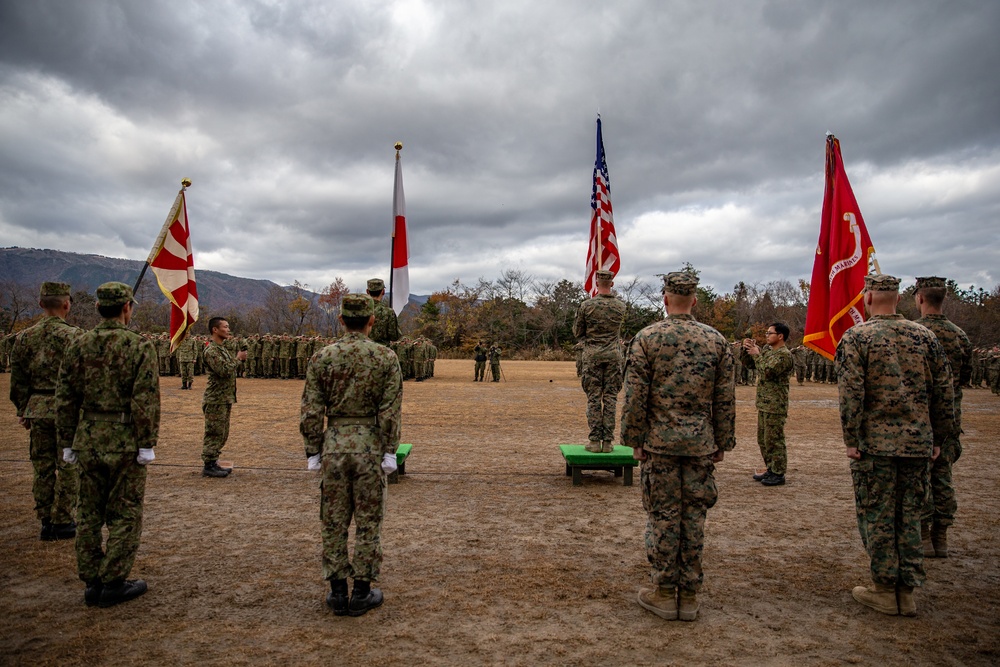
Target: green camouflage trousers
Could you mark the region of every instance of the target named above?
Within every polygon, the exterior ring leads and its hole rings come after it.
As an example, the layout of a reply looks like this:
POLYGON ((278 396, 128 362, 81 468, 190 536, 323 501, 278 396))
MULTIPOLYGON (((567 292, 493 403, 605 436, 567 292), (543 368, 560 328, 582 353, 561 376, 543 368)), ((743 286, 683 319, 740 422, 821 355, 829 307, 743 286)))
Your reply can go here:
POLYGON ((39 520, 56 524, 66 524, 73 521, 78 498, 79 478, 76 466, 64 462, 57 441, 54 419, 38 418, 30 420, 29 455, 34 471, 32 491, 35 502, 35 511, 39 520))
POLYGON ((878 584, 893 586, 900 584, 908 586, 921 586, 925 578, 920 523, 928 480, 928 458, 915 458, 875 456, 862 452, 860 460, 852 461, 850 465, 854 485, 859 533, 869 557, 872 581, 878 584))
MULTIPOLYGON (((932 462, 930 468, 930 479, 924 501, 922 517, 923 522, 940 526, 949 526, 953 525, 957 507, 957 501, 952 480, 952 465, 957 456, 950 460, 942 453, 938 459, 932 462)), ((958 454, 960 454, 962 446, 958 445, 958 454)))
POLYGON ((784 476, 787 468, 787 455, 784 431, 786 415, 758 411, 758 417, 757 440, 762 457, 768 469, 773 473, 784 476))
POLYGON ((490 368, 493 382, 499 382, 501 378, 501 372, 499 363, 491 363, 490 368))
POLYGON ((474 371, 474 380, 480 381, 484 380, 485 373, 486 363, 485 361, 476 361, 474 371))
POLYGON ((386 477, 380 466, 382 457, 379 453, 354 454, 346 453, 330 453, 322 456, 321 513, 323 551, 322 566, 324 578, 377 581, 382 563, 382 549, 380 539, 386 496, 386 477), (348 558, 348 530, 353 517, 355 524, 355 535, 353 559, 348 558))
POLYGON ((585 361, 581 384, 587 396, 587 419, 590 430, 589 441, 613 441, 615 436, 615 424, 617 399, 623 383, 622 369, 618 361, 585 361))
POLYGON ((136 463, 136 452, 98 453, 92 450, 77 451, 80 477, 80 492, 77 519, 76 553, 79 578, 88 583, 99 581, 106 583, 116 583, 126 579, 133 565, 139 545, 142 528, 144 494, 147 472, 145 467, 136 463), (106 546, 102 548, 102 529, 105 525, 109 528, 106 546))
POLYGON ((701 564, 707 510, 716 504, 718 493, 713 474, 714 466, 710 456, 695 457, 671 456, 647 453, 649 458, 641 464, 641 481, 643 506, 648 515, 645 536, 647 557, 652 569, 651 579, 654 585, 677 586, 683 590, 698 591, 704 579, 701 564))
POLYGON ((206 463, 217 461, 229 436, 231 411, 232 405, 227 403, 211 403, 202 405, 205 418, 205 424, 202 459, 206 463))
POLYGON ((193 361, 183 361, 179 363, 182 381, 182 383, 187 384, 193 382, 195 362, 193 361))

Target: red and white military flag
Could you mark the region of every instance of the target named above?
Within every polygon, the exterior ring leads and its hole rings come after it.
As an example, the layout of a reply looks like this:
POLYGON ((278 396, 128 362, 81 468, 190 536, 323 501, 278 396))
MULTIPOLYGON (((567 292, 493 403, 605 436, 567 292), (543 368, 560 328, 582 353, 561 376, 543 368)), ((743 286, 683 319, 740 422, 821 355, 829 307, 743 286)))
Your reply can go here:
POLYGON ((408 261, 409 254, 406 225, 405 203, 400 156, 401 144, 397 144, 393 201, 392 261, 390 290, 391 296, 391 306, 398 316, 409 301, 408 261))
POLYGON ((616 275, 620 268, 620 259, 613 219, 613 212, 610 196, 610 181, 603 143, 601 118, 597 118, 597 151, 593 177, 593 186, 591 204, 592 211, 585 277, 585 291, 592 296, 597 293, 596 274, 597 270, 607 270, 616 275))
POLYGON ((162 292, 171 303, 170 326, 170 352, 174 351, 187 335, 198 318, 198 298, 185 198, 186 185, 180 190, 147 261, 155 276, 162 292))
POLYGON ((825 190, 820 234, 815 255, 803 341, 805 345, 832 360, 843 334, 852 326, 864 321, 863 297, 864 283, 871 261, 878 272, 878 265, 874 258, 875 251, 844 168, 839 142, 832 134, 827 136, 825 190))

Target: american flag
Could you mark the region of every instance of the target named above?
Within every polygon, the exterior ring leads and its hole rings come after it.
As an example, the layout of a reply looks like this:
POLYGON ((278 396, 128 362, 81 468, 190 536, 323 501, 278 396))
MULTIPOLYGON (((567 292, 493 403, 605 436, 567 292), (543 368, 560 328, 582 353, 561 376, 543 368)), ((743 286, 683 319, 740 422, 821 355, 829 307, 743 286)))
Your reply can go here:
POLYGON ((198 298, 185 198, 184 187, 178 195, 148 259, 148 264, 156 277, 161 290, 170 302, 170 351, 173 352, 189 333, 199 314, 198 298))
POLYGON ((592 213, 589 243, 586 265, 585 290, 592 296, 597 293, 596 274, 597 270, 607 270, 616 275, 620 268, 620 259, 613 219, 613 212, 610 196, 610 182, 602 135, 602 126, 600 116, 597 120, 597 151, 593 177, 593 188, 591 202, 592 213))

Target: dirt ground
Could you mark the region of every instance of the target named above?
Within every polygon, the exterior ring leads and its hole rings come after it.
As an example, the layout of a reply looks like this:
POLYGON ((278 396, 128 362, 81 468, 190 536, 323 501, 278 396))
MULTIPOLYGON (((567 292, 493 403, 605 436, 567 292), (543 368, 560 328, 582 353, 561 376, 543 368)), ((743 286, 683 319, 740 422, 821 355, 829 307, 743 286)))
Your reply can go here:
MULTIPOLYGON (((205 378, 196 378, 194 391, 179 391, 179 378, 162 378, 163 412, 157 459, 149 471, 142 543, 132 575, 148 580, 149 593, 132 602, 106 610, 84 607, 71 542, 40 543, 32 506, 26 432, 19 428, 10 401, 0 401, 0 643, 0 663, 15 665, 123 665, 502 664, 631 665, 702 664, 814 665, 855 664, 994 665, 1000 663, 1000 550, 998 542, 1000 400, 985 389, 965 392, 965 452, 954 471, 960 506, 947 560, 929 560, 917 618, 885 617, 853 602, 849 589, 868 580, 867 562, 857 533, 848 464, 840 437, 835 385, 794 386, 787 432, 790 458, 787 486, 766 489, 749 478, 760 462, 752 388, 738 387, 738 446, 716 469, 721 499, 708 516, 700 617, 695 623, 665 622, 635 604, 636 590, 648 582, 639 486, 625 487, 608 472, 587 472, 583 486, 573 488, 556 445, 586 441, 585 401, 571 362, 505 362, 506 383, 472 383, 472 361, 440 360, 433 380, 404 385, 403 441, 414 443, 405 478, 390 487, 383 537, 382 607, 360 618, 334 617, 324 604, 326 585, 321 579, 317 473, 308 472, 298 429, 299 381, 241 380, 230 441, 222 455, 236 466, 232 477, 220 480, 200 477, 201 395, 205 378)), ((1 375, 0 394, 7 396, 9 375, 1 375)))

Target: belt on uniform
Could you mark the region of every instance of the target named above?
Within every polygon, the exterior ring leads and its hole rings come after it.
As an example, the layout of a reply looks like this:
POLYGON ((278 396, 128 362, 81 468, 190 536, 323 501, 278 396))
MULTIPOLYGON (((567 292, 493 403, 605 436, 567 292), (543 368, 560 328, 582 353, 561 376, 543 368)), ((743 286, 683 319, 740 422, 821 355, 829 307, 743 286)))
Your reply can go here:
POLYGON ((84 410, 82 414, 82 419, 90 421, 107 422, 126 424, 130 424, 134 421, 130 412, 101 412, 84 410))
POLYGON ((55 392, 55 389, 33 389, 31 392, 32 395, 39 395, 54 396, 55 392))
POLYGON ((348 417, 338 416, 336 417, 328 417, 328 425, 349 425, 372 426, 377 426, 377 416, 368 416, 348 417))

